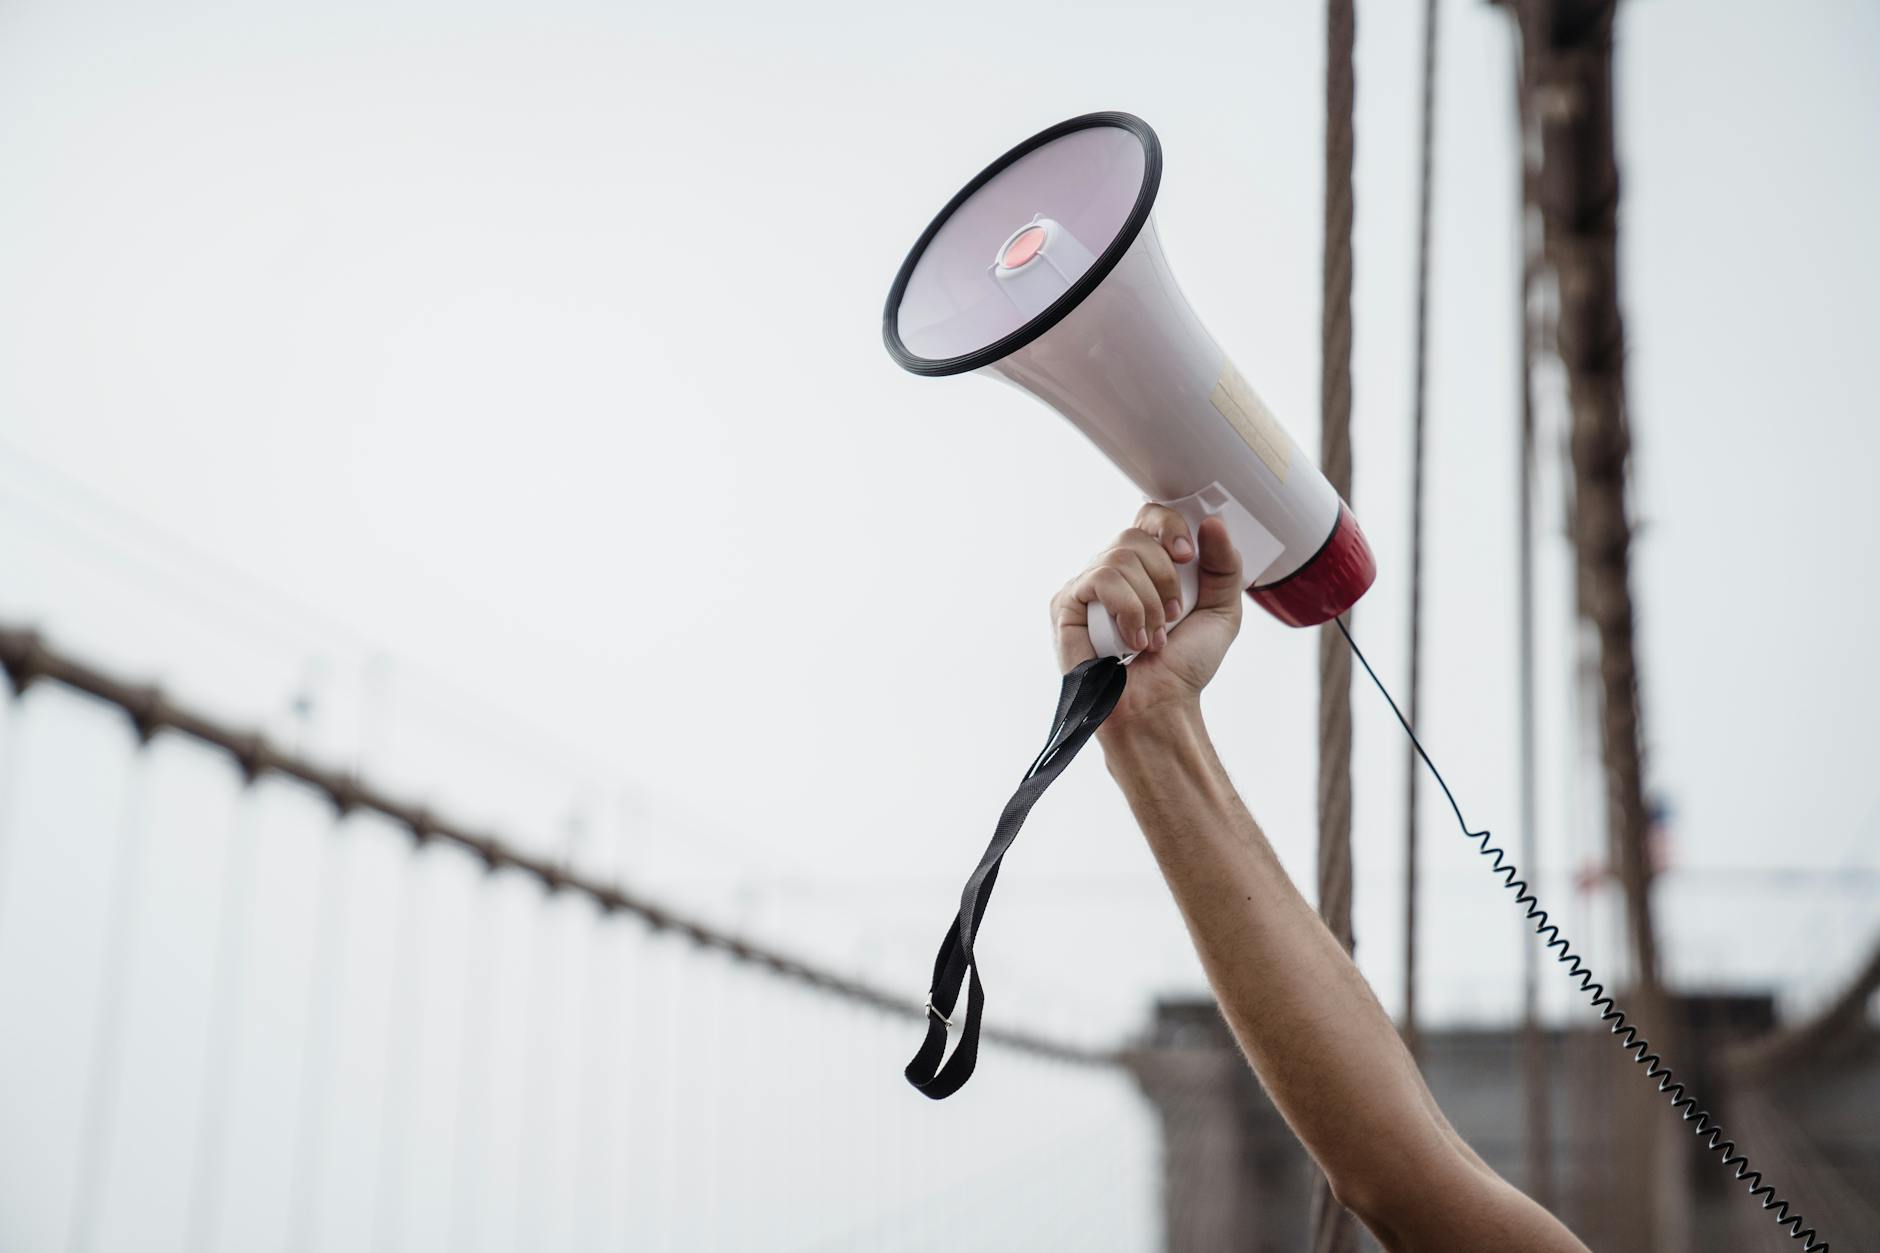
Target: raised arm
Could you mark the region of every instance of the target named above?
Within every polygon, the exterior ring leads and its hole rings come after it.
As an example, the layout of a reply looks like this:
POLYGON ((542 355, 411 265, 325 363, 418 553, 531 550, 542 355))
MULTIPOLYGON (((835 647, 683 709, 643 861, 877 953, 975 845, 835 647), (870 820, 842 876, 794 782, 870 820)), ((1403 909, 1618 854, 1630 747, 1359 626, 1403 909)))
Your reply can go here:
POLYGON ((1194 538, 1179 513, 1147 505, 1132 528, 1052 601, 1060 661, 1066 669, 1093 655, 1085 629, 1088 604, 1099 600, 1145 652, 1132 662, 1123 699, 1098 734, 1110 771, 1124 792, 1181 910, 1226 1020, 1275 1105, 1326 1175, 1336 1196, 1394 1253, 1511 1249, 1586 1253, 1560 1222, 1489 1169, 1450 1128, 1390 1021, 1356 967, 1289 879, 1213 751, 1197 700, 1238 630, 1243 601, 1239 564, 1222 524, 1211 519, 1194 538), (1175 563, 1200 561, 1200 604, 1172 634, 1164 629, 1176 592, 1175 563))

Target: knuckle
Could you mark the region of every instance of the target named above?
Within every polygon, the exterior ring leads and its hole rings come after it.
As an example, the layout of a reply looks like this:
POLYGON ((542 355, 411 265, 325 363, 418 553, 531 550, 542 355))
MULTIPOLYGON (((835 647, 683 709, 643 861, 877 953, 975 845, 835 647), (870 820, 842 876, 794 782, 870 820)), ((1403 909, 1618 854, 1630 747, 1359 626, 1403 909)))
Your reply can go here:
POLYGON ((1186 530, 1186 521, 1179 512, 1163 505, 1152 502, 1144 505, 1138 516, 1138 526, 1153 536, 1165 536, 1186 530))
POLYGON ((1127 579, 1114 570, 1106 568, 1099 572, 1097 589, 1104 604, 1117 614, 1139 613, 1141 609, 1140 599, 1127 579))
POLYGON ((1145 567, 1154 578, 1174 578, 1175 566, 1172 558, 1161 544, 1152 541, 1150 547, 1141 555, 1145 567))

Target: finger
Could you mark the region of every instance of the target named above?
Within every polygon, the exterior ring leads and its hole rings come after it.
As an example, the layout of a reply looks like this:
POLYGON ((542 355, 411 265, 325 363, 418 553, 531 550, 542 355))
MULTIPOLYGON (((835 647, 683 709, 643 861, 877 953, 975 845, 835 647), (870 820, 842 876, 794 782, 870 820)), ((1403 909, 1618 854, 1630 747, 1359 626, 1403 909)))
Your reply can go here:
POLYGON ((1147 621, 1147 607, 1141 594, 1125 575, 1113 566, 1103 565, 1087 571, 1074 586, 1074 595, 1086 604, 1099 603, 1109 612, 1117 627, 1119 636, 1126 645, 1137 650, 1148 649, 1151 639, 1147 621))
POLYGON ((1067 672, 1082 662, 1093 659, 1097 654, 1088 632, 1088 603, 1075 595, 1081 576, 1063 587, 1051 602, 1052 623, 1057 636, 1059 658, 1062 669, 1067 672))
MULTIPOLYGON (((1169 625, 1169 593, 1149 571, 1149 561, 1158 557, 1166 563, 1167 555, 1146 533, 1135 543, 1125 531, 1118 543, 1098 559, 1098 563, 1115 568, 1122 578, 1130 579, 1130 585, 1143 600, 1143 625, 1152 636, 1169 625)), ((1182 611, 1178 601, 1174 611, 1182 611)), ((1169 574, 1173 574, 1174 567, 1169 565, 1169 574)))
MULTIPOLYGON (((1129 549, 1143 565, 1143 574, 1147 574, 1156 594, 1156 602, 1162 606, 1162 626, 1181 618, 1181 576, 1175 572, 1175 562, 1160 539, 1139 527, 1131 527, 1117 536, 1117 546, 1129 549)), ((1152 623, 1148 630, 1154 631, 1157 623, 1152 623)))
POLYGON ((1143 629, 1149 641, 1136 647, 1160 647, 1159 641, 1165 639, 1166 616, 1161 598, 1134 550, 1124 545, 1120 545, 1104 553, 1099 563, 1104 567, 1115 571, 1126 581, 1141 607, 1143 629))
POLYGON ((1208 517, 1201 525, 1198 536, 1199 586, 1197 609, 1222 609, 1230 606, 1237 609, 1245 585, 1242 577, 1240 558, 1232 543, 1225 524, 1219 517, 1208 517))
POLYGON ((1195 556, 1196 551, 1187 519, 1180 512, 1155 502, 1147 502, 1138 512, 1135 527, 1154 537, 1177 563, 1185 563, 1195 556))

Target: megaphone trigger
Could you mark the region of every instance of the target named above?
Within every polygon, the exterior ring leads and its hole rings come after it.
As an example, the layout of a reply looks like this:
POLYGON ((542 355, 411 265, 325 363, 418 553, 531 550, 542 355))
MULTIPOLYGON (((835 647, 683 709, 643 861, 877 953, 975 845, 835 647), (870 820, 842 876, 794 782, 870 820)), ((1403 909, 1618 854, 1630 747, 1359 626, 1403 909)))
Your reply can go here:
MULTIPOLYGON (((1220 483, 1215 482, 1188 496, 1159 503, 1181 514, 1187 521, 1192 535, 1198 535, 1202 522, 1209 517, 1219 517, 1227 527, 1229 537, 1239 555, 1243 577, 1249 585, 1283 551, 1283 544, 1234 498, 1220 483)), ((1088 606, 1088 629, 1093 647, 1099 657, 1129 658, 1136 650, 1125 647, 1111 614, 1099 601, 1088 606)), ((1168 625, 1171 632, 1192 612, 1199 598, 1199 556, 1176 566, 1180 587, 1181 613, 1168 625)))

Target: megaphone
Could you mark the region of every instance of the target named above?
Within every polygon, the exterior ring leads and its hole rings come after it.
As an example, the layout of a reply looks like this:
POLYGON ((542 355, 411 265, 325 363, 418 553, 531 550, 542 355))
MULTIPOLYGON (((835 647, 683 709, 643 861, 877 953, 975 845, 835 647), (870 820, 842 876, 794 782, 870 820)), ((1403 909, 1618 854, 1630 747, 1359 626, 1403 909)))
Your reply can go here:
MULTIPOLYGON (((894 277, 883 317, 884 341, 893 360, 917 376, 989 373, 1038 397, 1074 424, 1149 498, 1177 509, 1196 529, 1207 516, 1220 516, 1239 554, 1250 598, 1281 621, 1297 627, 1325 623, 1349 610, 1375 580, 1375 560, 1354 516, 1317 467, 1307 458, 1187 304, 1165 259, 1152 214, 1163 168, 1160 141, 1145 121, 1125 113, 1103 111, 1067 120, 1026 139, 978 174, 932 219, 894 277)), ((1108 611, 1092 603, 1089 632, 1099 657, 1128 655, 1108 611)), ((1183 617, 1197 601, 1197 562, 1180 565, 1183 617)))

